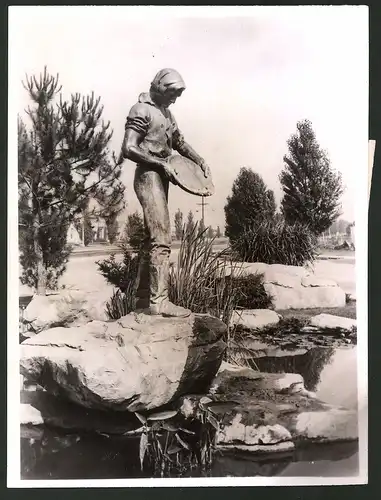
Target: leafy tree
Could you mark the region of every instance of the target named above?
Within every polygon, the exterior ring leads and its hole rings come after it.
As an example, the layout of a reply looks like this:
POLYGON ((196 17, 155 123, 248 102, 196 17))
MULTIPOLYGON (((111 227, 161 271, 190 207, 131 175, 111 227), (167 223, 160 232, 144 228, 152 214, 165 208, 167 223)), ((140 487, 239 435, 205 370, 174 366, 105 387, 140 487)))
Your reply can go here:
POLYGON ((135 251, 139 251, 146 236, 143 218, 137 211, 132 214, 128 215, 124 231, 124 235, 127 242, 132 248, 135 251))
POLYGON ((70 250, 67 244, 67 233, 70 223, 75 221, 86 208, 91 197, 96 197, 104 190, 122 189, 119 179, 121 172, 120 164, 116 160, 115 156, 110 160, 108 146, 112 133, 109 124, 102 121, 103 108, 100 104, 100 98, 95 98, 93 94, 82 98, 80 94, 72 94, 70 99, 65 101, 60 94, 59 77, 50 76, 45 68, 39 79, 35 76, 27 77, 23 84, 34 106, 26 111, 30 121, 30 129, 19 117, 18 126, 18 171, 20 238, 20 261, 23 268, 22 282, 35 287, 38 294, 45 295, 47 288, 56 288, 58 278, 64 272, 70 250))
POLYGON ((220 226, 217 226, 216 233, 216 238, 221 238, 221 233, 220 226))
POLYGON ((279 177, 284 194, 281 204, 281 209, 287 223, 291 224, 298 222, 309 226, 310 230, 317 236, 323 233, 339 217, 341 207, 340 200, 343 190, 341 175, 331 168, 330 161, 326 152, 322 150, 318 143, 310 121, 305 120, 297 123, 297 133, 292 135, 287 143, 289 152, 284 158, 285 166, 279 177))
POLYGON ((264 220, 269 220, 273 218, 276 210, 275 200, 273 191, 268 189, 261 176, 248 168, 242 168, 233 184, 231 196, 228 196, 226 205, 224 206, 226 224, 225 229, 225 233, 232 242, 246 229, 264 220))
POLYGON ((175 221, 174 219, 175 227, 175 232, 176 240, 181 240, 183 232, 183 213, 178 209, 175 214, 175 221))

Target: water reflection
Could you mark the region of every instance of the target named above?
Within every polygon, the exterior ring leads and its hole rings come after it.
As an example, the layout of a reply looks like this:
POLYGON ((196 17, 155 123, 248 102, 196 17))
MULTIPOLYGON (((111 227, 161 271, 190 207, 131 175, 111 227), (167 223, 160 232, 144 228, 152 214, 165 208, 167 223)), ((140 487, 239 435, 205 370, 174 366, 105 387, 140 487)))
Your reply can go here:
POLYGON ((334 348, 314 348, 301 355, 275 356, 271 357, 255 358, 255 364, 259 369, 261 371, 275 373, 297 373, 303 376, 306 389, 315 392, 320 382, 320 375, 325 366, 330 363, 330 362, 334 353, 334 348))
MULTIPOLYGON (((45 430, 40 440, 25 438, 21 440, 21 467, 22 479, 112 479, 145 478, 153 477, 153 471, 145 469, 142 473, 139 462, 139 443, 137 439, 106 438, 99 436, 59 435, 45 430)), ((214 477, 293 476, 323 476, 330 477, 355 476, 358 472, 358 464, 357 443, 350 442, 331 445, 318 445, 268 456, 254 456, 249 453, 240 452, 216 454, 209 475, 214 477)), ((200 469, 192 468, 180 477, 200 477, 206 475, 200 469)))
POLYGON ((306 353, 293 356, 278 356, 255 358, 252 364, 257 366, 261 371, 275 373, 297 373, 303 376, 306 389, 316 392, 319 398, 328 403, 345 406, 349 408, 355 408, 357 404, 357 351, 356 347, 346 348, 335 348, 317 347, 310 350, 306 353))

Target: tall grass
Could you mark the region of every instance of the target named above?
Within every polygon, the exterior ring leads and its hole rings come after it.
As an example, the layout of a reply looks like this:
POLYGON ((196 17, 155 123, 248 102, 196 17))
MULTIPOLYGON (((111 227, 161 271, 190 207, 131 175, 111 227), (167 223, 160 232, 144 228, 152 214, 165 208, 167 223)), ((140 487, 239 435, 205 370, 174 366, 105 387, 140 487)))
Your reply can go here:
POLYGON ((213 253, 213 246, 215 238, 206 238, 207 230, 199 232, 198 223, 190 230, 184 230, 177 263, 170 268, 169 279, 169 299, 177 305, 187 308, 196 313, 208 313, 221 319, 229 326, 232 313, 237 307, 239 301, 240 293, 233 280, 227 276, 232 264, 223 258, 225 252, 213 253))
POLYGON ((118 290, 114 291, 112 296, 106 304, 106 314, 110 320, 116 320, 130 313, 135 310, 136 299, 135 296, 135 288, 133 284, 130 284, 124 291, 118 290))
POLYGON ((310 263, 316 258, 317 252, 317 239, 309 230, 306 226, 298 223, 291 225, 287 224, 283 221, 275 220, 268 220, 260 222, 251 228, 247 228, 232 244, 232 248, 235 255, 240 259, 247 262, 261 262, 269 264, 277 264, 301 266, 310 263))

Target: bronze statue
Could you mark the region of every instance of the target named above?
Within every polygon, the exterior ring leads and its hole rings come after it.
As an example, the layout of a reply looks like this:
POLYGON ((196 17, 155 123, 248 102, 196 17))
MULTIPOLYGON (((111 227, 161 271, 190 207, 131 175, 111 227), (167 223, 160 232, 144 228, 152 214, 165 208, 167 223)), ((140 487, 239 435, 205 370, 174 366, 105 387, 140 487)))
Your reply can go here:
POLYGON ((207 177, 210 171, 204 160, 185 141, 169 108, 183 92, 186 87, 184 81, 178 72, 172 69, 163 69, 157 73, 151 84, 149 93, 140 94, 138 101, 131 109, 127 118, 120 160, 127 158, 137 163, 134 181, 134 189, 143 210, 145 227, 147 236, 140 258, 136 309, 148 309, 149 314, 176 317, 185 317, 190 315, 190 311, 169 301, 168 294, 169 260, 171 249, 171 235, 168 205, 168 196, 169 182, 176 184, 173 169, 168 161, 174 150, 196 163, 207 177))

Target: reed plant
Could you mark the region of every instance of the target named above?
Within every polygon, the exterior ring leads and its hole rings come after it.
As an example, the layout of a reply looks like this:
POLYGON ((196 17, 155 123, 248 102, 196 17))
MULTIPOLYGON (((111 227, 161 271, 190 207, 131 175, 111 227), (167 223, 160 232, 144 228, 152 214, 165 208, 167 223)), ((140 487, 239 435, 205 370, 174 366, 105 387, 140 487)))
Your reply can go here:
MULTIPOLYGON (((207 313, 219 318, 229 326, 233 312, 237 307, 241 291, 235 286, 234 280, 230 279, 230 274, 233 264, 224 258, 224 251, 216 253, 212 250, 215 238, 207 238, 207 229, 200 232, 197 223, 189 230, 184 229, 177 264, 171 265, 169 276, 169 299, 177 305, 187 308, 196 313, 207 313)), ((240 270, 236 268, 235 272, 239 274, 240 270)))

